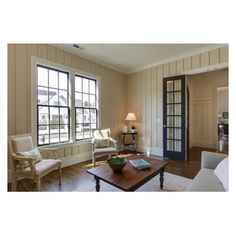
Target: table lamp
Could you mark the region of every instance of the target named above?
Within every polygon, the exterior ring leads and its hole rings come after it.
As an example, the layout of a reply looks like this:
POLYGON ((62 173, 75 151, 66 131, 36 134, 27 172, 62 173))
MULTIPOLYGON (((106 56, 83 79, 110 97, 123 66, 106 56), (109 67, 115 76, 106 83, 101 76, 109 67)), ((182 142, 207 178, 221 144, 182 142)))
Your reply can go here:
POLYGON ((128 130, 130 131, 132 127, 133 124, 134 123, 132 122, 137 120, 134 113, 128 113, 125 120, 128 121, 129 121, 129 125, 128 130))

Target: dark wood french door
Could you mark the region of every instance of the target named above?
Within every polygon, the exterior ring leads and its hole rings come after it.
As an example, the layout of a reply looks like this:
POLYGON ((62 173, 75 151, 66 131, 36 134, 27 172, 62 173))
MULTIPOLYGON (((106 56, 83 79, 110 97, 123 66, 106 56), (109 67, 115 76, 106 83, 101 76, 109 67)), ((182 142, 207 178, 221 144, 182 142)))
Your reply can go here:
POLYGON ((185 123, 186 115, 185 106, 186 100, 185 96, 186 92, 185 81, 185 76, 176 76, 174 77, 164 78, 163 85, 163 151, 164 157, 172 159, 183 160, 185 159, 186 151, 186 136, 185 123))

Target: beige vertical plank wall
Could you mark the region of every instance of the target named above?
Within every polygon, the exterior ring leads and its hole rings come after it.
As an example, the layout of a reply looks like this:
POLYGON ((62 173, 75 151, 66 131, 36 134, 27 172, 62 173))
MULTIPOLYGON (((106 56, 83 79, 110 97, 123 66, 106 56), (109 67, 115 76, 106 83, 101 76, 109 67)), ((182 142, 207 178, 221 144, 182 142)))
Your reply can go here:
POLYGON ((16 66, 16 59, 15 61, 16 54, 15 45, 12 45, 12 46, 8 48, 8 134, 15 134, 16 130, 16 86, 15 76, 16 66))
POLYGON ((27 70, 28 66, 27 61, 27 45, 22 44, 16 47, 15 48, 15 60, 16 58, 15 66, 16 70, 15 71, 15 84, 16 88, 15 93, 16 98, 15 101, 15 121, 16 125, 15 130, 16 133, 21 133, 28 132, 28 122, 30 122, 30 120, 28 120, 28 110, 29 110, 27 97, 29 96, 28 93, 28 82, 29 82, 27 74, 27 70))
MULTIPOLYGON (((46 60, 79 70, 83 72, 100 76, 101 80, 101 88, 100 95, 101 101, 101 127, 106 128, 110 127, 113 137, 119 140, 119 132, 124 122, 124 118, 126 114, 126 75, 74 55, 47 44, 9 44, 8 47, 8 134, 10 135, 26 133, 31 133, 31 83, 33 78, 31 78, 31 58, 32 56, 46 60)), ((59 155, 61 158, 69 156, 76 158, 76 155, 81 155, 81 160, 86 159, 81 152, 91 153, 91 145, 80 143, 81 148, 76 148, 71 145, 59 149, 59 155)))
MULTIPOLYGON (((139 150, 159 155, 163 155, 163 133, 162 129, 163 109, 163 93, 162 95, 163 78, 171 76, 194 73, 198 70, 207 71, 212 64, 216 69, 222 63, 228 63, 228 46, 200 53, 173 61, 154 67, 133 73, 128 75, 127 82, 128 93, 127 94, 127 112, 136 111, 138 119, 137 123, 139 136, 138 143, 139 150)), ((208 141, 205 144, 213 147, 215 143, 215 130, 210 132, 207 128, 210 126, 215 125, 215 120, 213 125, 208 122, 204 123, 204 135, 208 141)), ((200 108, 196 104, 195 111, 199 110, 207 112, 210 111, 208 106, 205 104, 200 108)), ((226 72, 223 81, 228 80, 228 75, 226 72)), ((212 116, 211 117, 213 120, 214 108, 211 107, 212 116)), ((213 72, 220 75, 220 71, 213 72)), ((207 79, 207 75, 203 78, 207 79)), ((219 80, 221 80, 221 76, 219 76, 219 80)), ((196 129, 196 133, 200 130, 196 129)))

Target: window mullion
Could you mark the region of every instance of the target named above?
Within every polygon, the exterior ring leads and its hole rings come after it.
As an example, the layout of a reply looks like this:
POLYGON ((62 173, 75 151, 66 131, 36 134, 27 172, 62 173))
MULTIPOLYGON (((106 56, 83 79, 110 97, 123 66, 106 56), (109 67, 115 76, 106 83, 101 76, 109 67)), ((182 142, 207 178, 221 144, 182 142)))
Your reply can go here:
MULTIPOLYGON (((84 98, 83 93, 84 95, 83 91, 84 93, 83 86, 83 79, 81 76, 81 93, 82 103, 82 107, 84 107, 84 106, 83 96, 84 98)), ((83 140, 84 138, 84 108, 82 108, 82 130, 83 140)))
POLYGON ((68 101, 70 104, 71 112, 72 110, 70 117, 70 124, 71 124, 69 128, 71 132, 70 133, 70 140, 75 141, 76 139, 75 133, 76 127, 76 122, 75 117, 76 119, 75 101, 75 74, 73 73, 71 73, 69 77, 68 86, 71 96, 68 96, 68 101))
POLYGON ((48 131, 49 139, 49 143, 51 143, 51 132, 49 131, 51 131, 50 127, 51 125, 51 121, 50 108, 49 103, 48 105, 48 115, 49 113, 48 122, 48 131))

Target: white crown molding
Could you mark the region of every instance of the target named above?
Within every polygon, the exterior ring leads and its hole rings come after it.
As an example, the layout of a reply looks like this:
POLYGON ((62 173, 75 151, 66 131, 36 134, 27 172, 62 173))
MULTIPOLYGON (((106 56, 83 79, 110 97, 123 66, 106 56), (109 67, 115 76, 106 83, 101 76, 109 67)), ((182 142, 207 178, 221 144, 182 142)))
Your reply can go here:
POLYGON ((188 75, 198 74, 208 72, 222 69, 227 68, 228 68, 228 62, 224 62, 224 63, 215 64, 215 65, 206 66, 194 69, 189 70, 187 71, 183 71, 183 74, 188 75))

